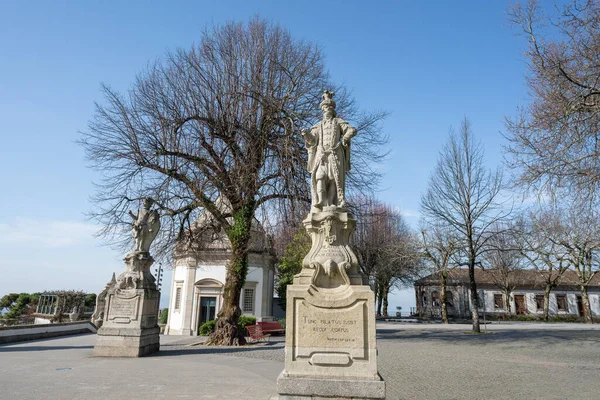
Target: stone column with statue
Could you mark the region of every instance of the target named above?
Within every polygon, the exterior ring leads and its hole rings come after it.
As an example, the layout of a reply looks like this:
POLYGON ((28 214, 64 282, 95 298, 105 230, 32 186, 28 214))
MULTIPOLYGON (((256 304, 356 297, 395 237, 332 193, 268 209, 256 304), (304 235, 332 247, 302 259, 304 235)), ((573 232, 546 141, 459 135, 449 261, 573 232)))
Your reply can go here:
POLYGON ((100 294, 94 314, 95 324, 100 327, 93 353, 94 356, 137 357, 153 353, 159 350, 159 338, 158 315, 160 299, 160 293, 157 288, 154 276, 150 273, 150 267, 154 261, 149 251, 151 243, 155 238, 160 228, 160 217, 157 210, 151 210, 152 200, 148 198, 143 200, 143 208, 138 211, 137 216, 130 212, 133 219, 132 226, 132 233, 134 240, 134 249, 124 257, 126 268, 117 278, 113 277, 100 294))
POLYGON ((378 373, 375 325, 374 294, 370 288, 367 277, 360 272, 357 257, 348 242, 357 222, 345 206, 345 184, 346 174, 350 169, 350 140, 358 131, 336 115, 335 110, 334 92, 325 91, 320 105, 323 112, 323 119, 308 130, 301 131, 308 150, 308 170, 311 176, 312 208, 303 223, 312 240, 312 246, 303 261, 303 267, 287 290, 285 368, 278 378, 277 385, 280 400, 339 399, 385 399, 385 383, 378 373))

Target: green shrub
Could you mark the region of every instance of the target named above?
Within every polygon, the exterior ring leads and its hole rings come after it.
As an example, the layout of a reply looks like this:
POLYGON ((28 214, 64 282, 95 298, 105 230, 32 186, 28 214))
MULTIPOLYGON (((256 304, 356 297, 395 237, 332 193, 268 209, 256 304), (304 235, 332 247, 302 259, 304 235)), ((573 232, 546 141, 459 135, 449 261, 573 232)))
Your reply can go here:
POLYGON ((168 308, 165 308, 161 310, 159 318, 159 323, 162 324, 167 324, 168 316, 168 308))
POLYGON ((207 336, 211 334, 215 329, 216 320, 210 320, 200 326, 199 331, 199 335, 202 336, 207 336))
POLYGON ((286 329, 286 319, 284 318, 280 319, 279 321, 281 325, 282 329, 286 329))
MULTIPOLYGON (((199 335, 203 336, 207 336, 211 334, 215 330, 216 320, 212 320, 205 323, 199 327, 199 335)), ((238 330, 245 332, 245 326, 252 325, 256 324, 256 318, 247 316, 240 316, 238 322, 238 330)))
POLYGON ((579 318, 578 316, 570 315, 553 315, 555 316, 550 316, 548 320, 550 322, 578 322, 579 318))
POLYGON ((255 325, 256 323, 256 318, 254 317, 244 316, 240 316, 238 322, 238 331, 240 331, 240 330, 245 333, 245 327, 249 325, 255 325))
POLYGON ((95 308, 97 295, 94 293, 89 293, 91 294, 87 294, 84 300, 84 307, 85 311, 89 312, 89 311, 93 312, 95 308))

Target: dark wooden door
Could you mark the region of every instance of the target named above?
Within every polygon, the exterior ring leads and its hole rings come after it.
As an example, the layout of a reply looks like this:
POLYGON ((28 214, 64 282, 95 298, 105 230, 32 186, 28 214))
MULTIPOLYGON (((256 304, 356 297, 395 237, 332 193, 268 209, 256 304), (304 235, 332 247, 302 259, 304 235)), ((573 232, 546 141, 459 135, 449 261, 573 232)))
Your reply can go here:
POLYGON ((201 297, 200 306, 200 319, 199 324, 201 325, 211 320, 215 319, 216 303, 216 297, 201 297))
POLYGON ((584 309, 582 300, 582 296, 581 295, 577 295, 577 307, 579 316, 584 316, 584 309))
POLYGON ((526 312, 526 306, 525 299, 524 295, 515 295, 514 298, 515 300, 516 314, 525 314, 526 312))

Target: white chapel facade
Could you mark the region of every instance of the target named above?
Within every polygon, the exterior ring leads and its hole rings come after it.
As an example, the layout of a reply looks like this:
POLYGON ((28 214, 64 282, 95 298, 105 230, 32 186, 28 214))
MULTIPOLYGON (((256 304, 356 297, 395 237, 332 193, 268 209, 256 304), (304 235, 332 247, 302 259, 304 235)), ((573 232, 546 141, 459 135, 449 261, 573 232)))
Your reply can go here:
MULTIPOLYGON (((226 265, 231 255, 227 238, 223 232, 215 233, 212 229, 207 229, 202 235, 202 249, 192 249, 188 247, 178 246, 175 252, 168 313, 168 319, 164 334, 175 335, 198 335, 198 329, 203 323, 215 319, 223 304, 223 292, 226 274, 226 265)), ((270 240, 256 219, 252 229, 252 238, 250 243, 249 266, 246 282, 241 292, 240 307, 243 315, 252 316, 259 321, 272 321, 272 313, 274 282, 274 258, 270 240)), ((210 220, 203 215, 193 225, 192 229, 201 229, 210 225, 210 220)))

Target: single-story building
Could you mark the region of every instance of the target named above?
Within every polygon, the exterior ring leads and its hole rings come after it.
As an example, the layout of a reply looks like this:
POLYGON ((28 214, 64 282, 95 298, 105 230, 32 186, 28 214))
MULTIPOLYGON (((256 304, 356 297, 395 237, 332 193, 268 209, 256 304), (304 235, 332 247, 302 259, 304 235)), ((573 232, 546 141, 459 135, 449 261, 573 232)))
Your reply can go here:
MULTIPOLYGON (((497 315, 506 314, 521 315, 528 314, 541 316, 543 312, 544 290, 545 286, 543 274, 535 270, 519 270, 513 271, 507 276, 514 288, 509 294, 508 300, 499 282, 501 275, 497 271, 476 269, 475 273, 480 305, 479 311, 497 315)), ((549 300, 549 316, 583 316, 583 304, 578 278, 575 271, 568 270, 563 275, 558 286, 552 290, 549 300)), ((449 270, 446 288, 446 300, 448 316, 455 318, 470 318, 471 309, 470 290, 468 269, 458 268, 449 270)), ((435 273, 417 280, 414 284, 417 308, 417 314, 424 318, 441 318, 441 292, 439 274, 435 273)), ((588 286, 588 291, 592 313, 594 317, 600 316, 600 273, 597 273, 588 286)))

